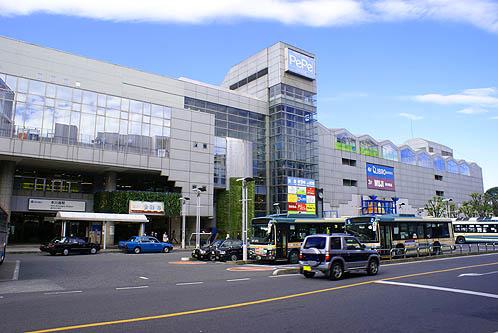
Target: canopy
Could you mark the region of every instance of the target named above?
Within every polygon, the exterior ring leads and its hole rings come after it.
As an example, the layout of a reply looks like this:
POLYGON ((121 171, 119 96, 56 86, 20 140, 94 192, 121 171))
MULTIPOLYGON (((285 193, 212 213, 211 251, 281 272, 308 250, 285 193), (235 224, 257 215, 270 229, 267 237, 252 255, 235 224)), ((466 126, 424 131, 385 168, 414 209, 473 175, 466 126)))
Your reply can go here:
POLYGON ((72 221, 83 221, 106 222, 117 222, 140 223, 145 223, 149 221, 144 214, 122 214, 100 213, 74 212, 59 211, 56 215, 55 220, 72 221))

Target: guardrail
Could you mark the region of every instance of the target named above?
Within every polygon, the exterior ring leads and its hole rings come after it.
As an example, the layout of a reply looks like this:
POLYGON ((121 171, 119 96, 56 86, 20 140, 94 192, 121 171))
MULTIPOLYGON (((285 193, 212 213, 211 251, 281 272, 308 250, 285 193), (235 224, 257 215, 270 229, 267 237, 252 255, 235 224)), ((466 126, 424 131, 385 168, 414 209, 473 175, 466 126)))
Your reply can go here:
POLYGON ((475 243, 471 244, 442 245, 434 246, 435 245, 427 246, 423 246, 386 249, 376 249, 385 259, 386 255, 390 260, 402 258, 406 258, 410 256, 414 257, 448 255, 458 254, 462 255, 475 253, 475 254, 498 251, 498 243, 475 243))

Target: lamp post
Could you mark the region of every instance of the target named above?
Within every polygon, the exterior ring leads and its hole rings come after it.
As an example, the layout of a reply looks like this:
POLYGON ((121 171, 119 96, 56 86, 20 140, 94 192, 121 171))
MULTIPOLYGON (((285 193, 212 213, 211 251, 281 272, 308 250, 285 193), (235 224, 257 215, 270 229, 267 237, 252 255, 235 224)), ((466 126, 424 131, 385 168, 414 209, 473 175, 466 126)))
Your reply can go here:
POLYGON ((200 195, 201 193, 206 191, 206 186, 201 186, 203 187, 195 187, 193 190, 194 193, 196 193, 197 202, 196 209, 196 249, 200 249, 200 195))
POLYGON ((255 180, 253 177, 247 177, 243 178, 236 179, 242 182, 242 228, 243 260, 247 262, 248 257, 247 244, 247 233, 248 225, 247 221, 248 217, 248 207, 247 203, 248 199, 247 183, 255 180))
POLYGON ((280 214, 281 213, 280 208, 280 203, 274 203, 273 206, 275 207, 277 215, 278 214, 280 214))
POLYGON ((446 217, 450 218, 450 202, 454 201, 453 200, 452 198, 446 198, 441 201, 446 202, 446 217))
POLYGON ((186 201, 188 201, 191 199, 188 197, 181 197, 180 199, 182 207, 181 206, 182 222, 182 228, 181 241, 181 245, 182 249, 185 249, 186 231, 186 201))

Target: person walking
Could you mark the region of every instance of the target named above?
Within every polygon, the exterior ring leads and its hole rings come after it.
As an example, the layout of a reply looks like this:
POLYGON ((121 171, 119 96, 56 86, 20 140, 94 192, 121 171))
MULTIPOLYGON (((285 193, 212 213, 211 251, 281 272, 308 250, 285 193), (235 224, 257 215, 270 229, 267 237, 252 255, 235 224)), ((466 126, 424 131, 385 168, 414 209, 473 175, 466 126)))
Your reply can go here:
POLYGON ((177 239, 176 238, 176 230, 173 230, 172 235, 172 243, 178 244, 179 243, 177 239))
POLYGON ((162 238, 163 242, 169 242, 169 240, 168 236, 166 232, 164 232, 162 238))

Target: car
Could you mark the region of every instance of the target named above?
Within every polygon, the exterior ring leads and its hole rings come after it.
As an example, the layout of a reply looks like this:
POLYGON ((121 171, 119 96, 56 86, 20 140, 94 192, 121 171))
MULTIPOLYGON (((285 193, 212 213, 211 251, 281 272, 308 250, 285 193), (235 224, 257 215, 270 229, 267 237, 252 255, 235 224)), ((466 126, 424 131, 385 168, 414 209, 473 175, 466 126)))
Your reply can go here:
POLYGON ((160 242, 157 238, 149 236, 132 236, 126 241, 120 241, 117 247, 127 252, 138 254, 144 252, 161 252, 168 253, 173 250, 173 245, 168 242, 160 242))
POLYGON ((56 238, 51 241, 40 246, 40 250, 43 252, 47 252, 52 255, 61 254, 65 256, 69 255, 71 253, 80 253, 97 254, 100 250, 100 245, 95 243, 88 242, 81 238, 75 237, 64 237, 60 239, 56 238))
POLYGON ((192 257, 196 259, 203 260, 215 260, 215 249, 222 244, 224 240, 215 240, 215 241, 209 244, 205 245, 198 249, 194 249, 192 252, 192 257))
POLYGON ((319 272, 324 274, 332 280, 338 280, 344 277, 345 273, 360 271, 364 271, 369 275, 377 275, 380 265, 380 257, 376 250, 366 248, 366 245, 360 243, 356 237, 346 234, 316 234, 307 236, 302 243, 299 256, 299 271, 307 278, 312 278, 319 272))
POLYGON ((227 239, 221 243, 215 251, 215 256, 216 260, 223 261, 234 261, 242 259, 243 252, 242 245, 242 241, 233 239, 227 239))

